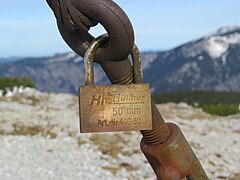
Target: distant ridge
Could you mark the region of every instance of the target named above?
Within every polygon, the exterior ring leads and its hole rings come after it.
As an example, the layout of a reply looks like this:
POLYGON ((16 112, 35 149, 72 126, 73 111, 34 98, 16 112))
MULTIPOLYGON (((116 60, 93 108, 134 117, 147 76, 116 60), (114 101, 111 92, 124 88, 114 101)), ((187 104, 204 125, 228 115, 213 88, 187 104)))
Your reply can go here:
POLYGON ((7 63, 20 60, 23 58, 17 57, 10 57, 8 58, 0 58, 0 63, 7 63))
MULTIPOLYGON (((152 88, 153 93, 173 91, 215 90, 218 91, 240 91, 240 25, 236 25, 234 26, 223 27, 199 39, 187 43, 168 51, 148 52, 142 53, 144 76, 145 81, 150 83, 152 88)), ((38 89, 42 91, 55 92, 62 92, 77 93, 79 84, 84 84, 84 67, 82 58, 74 53, 63 53, 51 57, 37 58, 24 58, 19 61, 0 64, 0 76, 31 76, 36 83, 38 89)), ((108 81, 100 66, 96 65, 95 70, 95 82, 99 84, 106 84, 108 81)))

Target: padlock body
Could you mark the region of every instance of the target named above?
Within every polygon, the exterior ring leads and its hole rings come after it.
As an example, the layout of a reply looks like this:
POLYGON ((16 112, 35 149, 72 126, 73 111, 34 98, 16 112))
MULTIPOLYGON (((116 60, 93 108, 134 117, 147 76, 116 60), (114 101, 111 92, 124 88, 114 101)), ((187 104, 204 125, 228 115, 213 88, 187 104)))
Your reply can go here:
POLYGON ((80 86, 79 91, 79 98, 80 120, 80 130, 82 133, 97 132, 104 132, 127 131, 131 131, 148 130, 152 129, 151 97, 150 93, 150 89, 148 84, 133 84, 129 85, 94 85, 80 86))

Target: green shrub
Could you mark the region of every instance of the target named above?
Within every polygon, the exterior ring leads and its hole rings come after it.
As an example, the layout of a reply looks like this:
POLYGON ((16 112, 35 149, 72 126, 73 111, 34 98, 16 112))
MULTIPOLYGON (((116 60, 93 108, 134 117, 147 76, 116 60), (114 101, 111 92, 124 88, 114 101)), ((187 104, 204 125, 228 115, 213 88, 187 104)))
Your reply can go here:
POLYGON ((193 91, 191 92, 174 92, 162 93, 158 95, 154 96, 153 97, 153 101, 154 99, 155 103, 159 103, 176 102, 174 103, 186 102, 186 103, 194 106, 196 103, 200 106, 207 104, 236 104, 236 105, 240 104, 240 93, 238 92, 226 92, 206 91, 193 91))
POLYGON ((34 88, 36 87, 35 84, 30 77, 21 77, 23 78, 15 77, 0 77, 0 89, 2 89, 6 94, 6 88, 8 88, 12 90, 14 86, 19 87, 21 86, 34 88))
POLYGON ((201 107, 204 111, 208 113, 217 115, 226 116, 232 114, 240 113, 238 107, 240 103, 240 93, 238 92, 226 92, 204 91, 194 91, 192 92, 172 92, 164 93, 154 96, 153 97, 154 102, 159 104, 163 103, 172 102, 177 103, 184 102, 195 107, 201 107))
POLYGON ((201 108, 206 112, 213 115, 227 116, 230 115, 240 113, 240 111, 237 105, 231 105, 219 104, 215 105, 211 104, 209 105, 203 105, 201 108))

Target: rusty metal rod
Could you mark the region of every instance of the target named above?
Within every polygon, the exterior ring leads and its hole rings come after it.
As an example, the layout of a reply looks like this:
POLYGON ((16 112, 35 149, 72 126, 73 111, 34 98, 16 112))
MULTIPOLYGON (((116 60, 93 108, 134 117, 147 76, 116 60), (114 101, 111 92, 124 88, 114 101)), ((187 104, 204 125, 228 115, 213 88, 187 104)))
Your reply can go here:
MULTIPOLYGON (((133 77, 132 68, 131 64, 129 60, 126 60, 121 63, 119 62, 111 62, 105 61, 100 63, 101 66, 111 82, 114 84, 129 84, 133 83, 133 77)), ((151 130, 147 130, 141 131, 142 134, 147 143, 156 144, 158 144, 164 141, 168 135, 169 134, 168 129, 165 122, 162 117, 153 101, 152 102, 151 104, 152 108, 152 119, 153 129, 151 130)))
MULTIPOLYGON (((197 179, 208 180, 207 176, 192 149, 185 138, 180 129, 177 125, 170 123, 165 123, 155 104, 154 104, 152 100, 152 117, 153 129, 149 130, 141 131, 143 138, 140 145, 142 151, 145 155, 153 169, 159 180, 178 180, 182 179, 187 178, 187 180, 199 180, 197 179)), ((104 64, 103 68, 110 80, 111 80, 112 76, 116 70, 120 76, 117 80, 115 75, 114 79, 114 83, 123 84, 130 84, 133 80, 138 83, 143 82, 143 79, 139 79, 133 78, 132 68, 130 62, 127 66, 126 61, 125 62, 126 68, 130 71, 123 71, 126 69, 121 69, 123 66, 119 66, 114 72, 112 68, 116 63, 112 64, 112 62, 104 64)), ((137 71, 134 69, 135 72, 142 73, 142 68, 137 71)), ((133 53, 135 53, 137 49, 134 45, 133 53)), ((138 60, 141 61, 140 55, 138 60)), ((134 66, 134 68, 139 68, 137 67, 134 66)))

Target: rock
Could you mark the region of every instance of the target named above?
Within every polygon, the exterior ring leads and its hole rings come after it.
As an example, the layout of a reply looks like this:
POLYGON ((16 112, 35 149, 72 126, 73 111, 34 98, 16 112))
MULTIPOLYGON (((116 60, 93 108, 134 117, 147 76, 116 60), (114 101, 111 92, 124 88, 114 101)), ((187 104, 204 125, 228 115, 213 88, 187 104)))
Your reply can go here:
MULTIPOLYGON (((41 93, 37 91, 32 91, 21 95, 17 94, 11 97, 0 97, 0 177, 4 180, 9 180, 16 179, 20 180, 67 179, 81 179, 91 180, 93 179, 108 180, 138 179, 155 180, 156 176, 140 150, 139 145, 141 137, 139 132, 98 133, 88 134, 80 134, 79 129, 78 106, 78 97, 66 94, 41 93)), ((207 173, 210 179, 227 179, 238 180, 240 169, 240 122, 239 124, 240 115, 224 117, 211 116, 205 113, 200 109, 194 108, 183 103, 178 104, 169 103, 157 106, 167 121, 173 122, 179 125, 207 173)))

